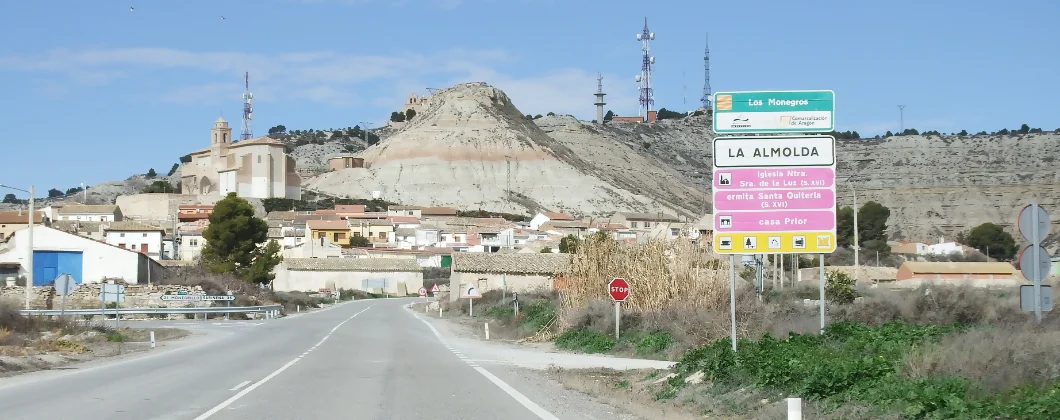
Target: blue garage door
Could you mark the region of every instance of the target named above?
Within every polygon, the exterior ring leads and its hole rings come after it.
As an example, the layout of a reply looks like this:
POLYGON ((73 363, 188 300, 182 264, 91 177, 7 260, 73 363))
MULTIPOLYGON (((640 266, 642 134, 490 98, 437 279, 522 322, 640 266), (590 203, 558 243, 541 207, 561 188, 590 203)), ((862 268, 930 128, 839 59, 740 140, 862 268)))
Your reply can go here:
POLYGON ((33 262, 33 286, 42 286, 50 284, 61 274, 68 274, 72 276, 77 284, 82 284, 82 274, 83 256, 81 252, 52 251, 34 251, 33 262))

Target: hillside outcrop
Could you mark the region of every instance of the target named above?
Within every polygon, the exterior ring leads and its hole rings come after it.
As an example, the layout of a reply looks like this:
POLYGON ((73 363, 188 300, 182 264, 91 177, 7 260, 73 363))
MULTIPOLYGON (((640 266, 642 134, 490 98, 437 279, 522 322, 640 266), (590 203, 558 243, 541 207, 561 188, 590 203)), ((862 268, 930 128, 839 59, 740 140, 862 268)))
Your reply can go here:
POLYGON ((666 212, 694 217, 703 211, 707 196, 657 157, 641 153, 631 147, 613 142, 576 120, 558 121, 544 129, 533 121, 526 119, 503 91, 482 83, 467 83, 437 92, 432 98, 431 105, 397 132, 359 154, 368 162, 368 168, 343 169, 307 179, 307 188, 338 196, 367 197, 377 190, 388 200, 405 204, 441 206, 521 213, 543 209, 581 214, 607 214, 617 211, 666 212), (585 140, 576 144, 559 141, 545 131, 567 131, 567 138, 576 137, 585 140))

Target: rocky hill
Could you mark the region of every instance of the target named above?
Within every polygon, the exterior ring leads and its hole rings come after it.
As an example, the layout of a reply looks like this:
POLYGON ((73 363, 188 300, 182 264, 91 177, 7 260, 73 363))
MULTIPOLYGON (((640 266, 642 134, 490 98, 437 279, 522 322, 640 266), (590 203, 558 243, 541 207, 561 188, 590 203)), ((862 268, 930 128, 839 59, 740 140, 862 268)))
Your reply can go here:
MULTIPOLYGON (((1018 134, 961 136, 919 135, 895 136, 879 139, 844 140, 838 141, 838 199, 841 205, 851 205, 856 190, 859 204, 871 200, 882 203, 891 209, 889 232, 893 238, 936 242, 940 236, 952 239, 956 234, 988 221, 1007 227, 1016 236, 1014 224, 1019 210, 1034 200, 1054 211, 1054 224, 1060 225, 1060 171, 1056 167, 1060 154, 1060 132, 1018 134)), ((660 121, 654 124, 610 123, 604 126, 582 122, 584 126, 595 128, 606 139, 663 161, 683 176, 683 180, 709 191, 712 153, 710 123, 706 116, 660 121)), ((583 143, 584 139, 565 130, 545 130, 562 144, 583 143)))
POLYGON ((701 213, 707 200, 703 191, 686 182, 685 177, 657 158, 602 137, 593 126, 574 121, 532 121, 525 118, 504 92, 482 83, 468 83, 438 92, 432 98, 431 106, 401 129, 360 154, 371 166, 367 169, 348 169, 327 173, 306 180, 306 187, 340 196, 365 197, 380 190, 386 199, 407 204, 438 205, 518 213, 542 209, 584 214, 607 214, 617 211, 667 212, 695 217, 701 213), (578 144, 556 140, 539 123, 551 130, 568 131, 568 138, 579 137, 584 140, 578 144))

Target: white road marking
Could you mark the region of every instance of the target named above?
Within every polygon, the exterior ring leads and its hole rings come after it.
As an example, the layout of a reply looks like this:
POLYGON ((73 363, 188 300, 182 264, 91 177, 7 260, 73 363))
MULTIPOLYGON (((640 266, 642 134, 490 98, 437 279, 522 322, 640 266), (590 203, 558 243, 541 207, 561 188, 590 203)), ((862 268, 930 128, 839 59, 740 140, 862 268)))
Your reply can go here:
POLYGON ((248 380, 241 383, 230 389, 228 390, 232 391, 236 391, 245 386, 249 384, 251 382, 248 380))
MULTIPOLYGON (((278 375, 303 358, 309 352, 306 352, 292 360, 264 378, 244 389, 223 402, 212 408, 208 411, 197 417, 193 420, 205 420, 227 407, 239 399, 278 375)), ((322 343, 334 333, 337 329, 350 320, 371 308, 371 304, 370 306, 361 311, 356 313, 338 324, 331 332, 327 334, 321 342, 322 343)))
POLYGON ((506 393, 542 420, 559 420, 559 418, 544 409, 500 379, 485 369, 479 366, 449 346, 435 327, 418 315, 410 312, 415 317, 426 325, 442 344, 476 371, 480 373, 506 393))

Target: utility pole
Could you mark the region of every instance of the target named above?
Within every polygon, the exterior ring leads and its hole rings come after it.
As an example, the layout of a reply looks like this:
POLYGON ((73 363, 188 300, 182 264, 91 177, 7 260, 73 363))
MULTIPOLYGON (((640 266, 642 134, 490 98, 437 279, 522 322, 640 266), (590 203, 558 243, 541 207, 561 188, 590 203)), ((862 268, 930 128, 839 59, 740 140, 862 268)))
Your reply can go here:
POLYGON ((903 135, 904 131, 904 111, 905 105, 897 105, 900 111, 900 129, 898 135, 903 135))
POLYGON ((30 309, 31 297, 33 286, 34 269, 33 265, 34 247, 33 233, 34 229, 35 201, 35 189, 32 185, 26 190, 1 184, 0 187, 25 192, 29 194, 28 209, 28 227, 26 236, 27 246, 27 254, 25 260, 22 264, 26 271, 25 290, 25 309, 30 309))

